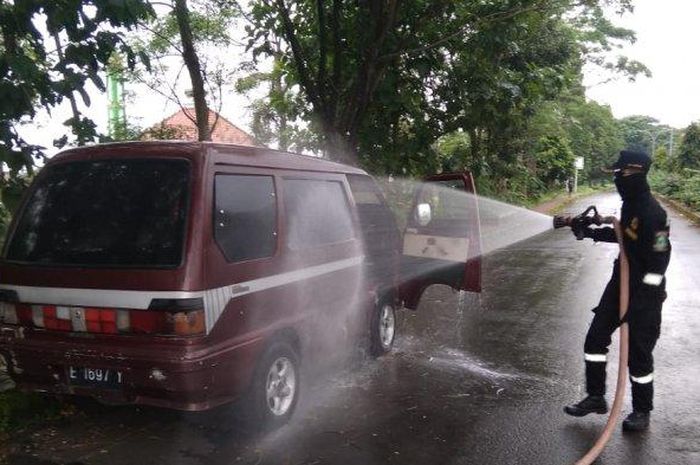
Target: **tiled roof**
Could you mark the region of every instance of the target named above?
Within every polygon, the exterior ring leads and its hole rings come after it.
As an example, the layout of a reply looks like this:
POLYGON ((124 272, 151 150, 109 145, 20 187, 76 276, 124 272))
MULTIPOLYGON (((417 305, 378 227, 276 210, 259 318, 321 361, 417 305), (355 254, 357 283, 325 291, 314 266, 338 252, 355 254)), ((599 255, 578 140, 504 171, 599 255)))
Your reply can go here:
MULTIPOLYGON (((197 134, 196 125, 193 121, 195 118, 195 109, 191 107, 179 109, 179 111, 144 132, 142 136, 144 140, 163 138, 163 136, 158 137, 153 134, 162 134, 167 131, 172 131, 168 138, 183 140, 197 140, 197 134)), ((241 145, 253 146, 257 145, 253 137, 230 122, 222 116, 209 109, 209 126, 213 128, 211 136, 211 141, 216 142, 229 143, 241 145)))

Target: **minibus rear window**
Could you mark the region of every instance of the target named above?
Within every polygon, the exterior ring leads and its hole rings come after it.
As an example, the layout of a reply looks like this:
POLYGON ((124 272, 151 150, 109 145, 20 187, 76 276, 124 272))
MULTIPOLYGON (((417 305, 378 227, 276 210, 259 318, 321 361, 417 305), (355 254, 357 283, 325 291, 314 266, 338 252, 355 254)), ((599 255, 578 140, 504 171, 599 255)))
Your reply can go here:
POLYGON ((190 165, 186 160, 146 159, 114 159, 110 160, 69 162, 46 167, 33 190, 7 248, 6 260, 19 262, 52 265, 73 265, 131 267, 174 267, 181 263, 187 211, 190 165))

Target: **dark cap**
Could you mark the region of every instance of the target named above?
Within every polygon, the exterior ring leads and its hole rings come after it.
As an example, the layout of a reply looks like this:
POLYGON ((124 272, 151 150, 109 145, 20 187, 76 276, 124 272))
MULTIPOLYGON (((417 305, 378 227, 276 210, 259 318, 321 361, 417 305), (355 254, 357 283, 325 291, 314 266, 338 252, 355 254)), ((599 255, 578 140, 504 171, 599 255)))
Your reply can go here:
POLYGON ((652 161, 649 155, 643 152, 639 152, 623 150, 621 151, 618 159, 611 167, 612 170, 618 170, 628 168, 637 168, 641 169, 646 173, 649 171, 652 161))

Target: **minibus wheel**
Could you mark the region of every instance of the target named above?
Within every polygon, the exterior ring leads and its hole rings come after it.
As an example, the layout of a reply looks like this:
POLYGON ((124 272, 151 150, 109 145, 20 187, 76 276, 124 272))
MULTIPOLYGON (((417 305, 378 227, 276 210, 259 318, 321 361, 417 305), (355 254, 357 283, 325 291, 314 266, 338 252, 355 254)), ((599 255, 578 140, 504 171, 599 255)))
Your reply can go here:
POLYGON ((380 302, 375 310, 372 320, 370 330, 370 351, 373 356, 377 357, 386 354, 393 348, 396 332, 396 313, 394 307, 390 302, 384 301, 380 302))
POLYGON ((291 417, 296 406, 300 391, 300 369, 299 357, 293 347, 287 341, 277 341, 270 345, 261 358, 257 367, 252 387, 252 413, 254 418, 263 429, 274 429, 286 424, 291 417))

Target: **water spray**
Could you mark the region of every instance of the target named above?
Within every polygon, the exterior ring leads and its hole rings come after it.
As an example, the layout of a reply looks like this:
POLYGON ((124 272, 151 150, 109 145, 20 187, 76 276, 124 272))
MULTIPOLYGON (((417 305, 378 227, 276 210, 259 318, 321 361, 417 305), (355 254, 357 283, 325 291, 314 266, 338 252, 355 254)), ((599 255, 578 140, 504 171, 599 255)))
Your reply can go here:
POLYGON ((616 390, 612 409, 605 427, 596 442, 586 454, 574 464, 577 465, 590 465, 600 455, 610 438, 620 416, 626 388, 629 338, 629 328, 625 318, 628 309, 629 299, 629 263, 624 249, 622 229, 618 220, 613 216, 601 217, 595 206, 590 206, 581 214, 573 217, 555 216, 553 220, 554 229, 558 229, 567 226, 571 228, 578 240, 583 240, 585 228, 592 225, 613 224, 620 250, 620 280, 619 313, 621 323, 620 328, 620 350, 616 390))

